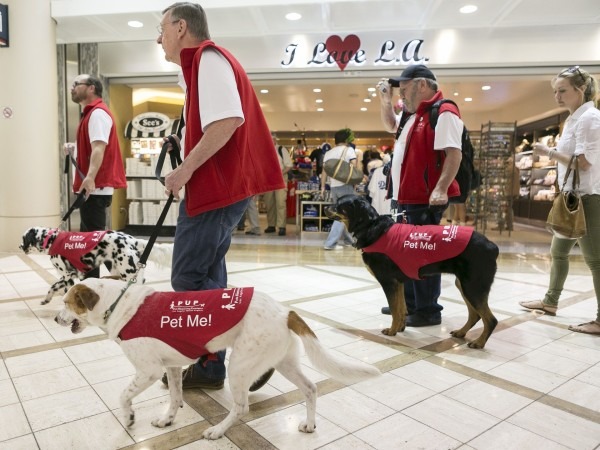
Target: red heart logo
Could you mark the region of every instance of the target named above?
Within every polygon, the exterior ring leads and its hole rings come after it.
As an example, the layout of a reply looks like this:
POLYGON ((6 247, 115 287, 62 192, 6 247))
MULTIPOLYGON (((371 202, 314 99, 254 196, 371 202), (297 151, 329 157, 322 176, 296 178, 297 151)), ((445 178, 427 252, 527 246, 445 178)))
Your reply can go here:
POLYGON ((360 47, 360 40, 358 36, 352 34, 343 39, 336 35, 329 36, 325 42, 326 48, 332 60, 335 60, 341 71, 343 71, 349 62, 356 54, 360 47))

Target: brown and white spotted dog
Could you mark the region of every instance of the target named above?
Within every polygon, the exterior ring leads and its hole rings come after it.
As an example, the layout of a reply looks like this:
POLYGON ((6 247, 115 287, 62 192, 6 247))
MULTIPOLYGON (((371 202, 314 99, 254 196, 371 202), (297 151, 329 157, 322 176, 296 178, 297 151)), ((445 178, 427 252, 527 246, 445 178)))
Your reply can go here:
POLYGON ((183 405, 181 367, 195 362, 202 352, 215 352, 228 347, 232 349, 228 367, 228 379, 233 400, 232 409, 223 421, 203 431, 203 438, 218 439, 240 418, 249 411, 248 394, 251 384, 270 368, 274 368, 301 390, 306 399, 307 417, 298 427, 301 432, 312 433, 315 429, 317 387, 301 371, 299 337, 302 342, 308 358, 316 369, 341 382, 353 383, 379 375, 378 369, 361 361, 337 357, 322 346, 314 333, 300 316, 265 294, 257 292, 250 288, 234 288, 192 292, 158 292, 146 285, 133 284, 119 297, 126 283, 118 280, 89 278, 71 288, 64 297, 64 306, 54 319, 61 326, 70 326, 73 333, 81 332, 87 325, 98 326, 120 345, 124 353, 136 369, 136 375, 121 395, 121 404, 129 427, 136 421, 131 401, 161 377, 166 367, 171 402, 166 413, 151 422, 153 426, 162 427, 171 425, 179 408, 183 405), (233 321, 223 320, 219 316, 234 315, 233 321), (105 320, 105 312, 114 307, 112 313, 105 320))
MULTIPOLYGON (((54 295, 66 293, 69 288, 74 285, 76 280, 84 279, 86 273, 90 270, 98 267, 107 262, 112 265, 111 274, 127 281, 133 278, 138 269, 137 265, 148 241, 134 238, 133 236, 118 231, 84 232, 75 233, 44 227, 32 227, 25 232, 22 238, 22 244, 18 247, 27 254, 33 249, 46 254, 50 254, 52 263, 59 273, 60 278, 50 288, 42 304, 48 304, 54 295)), ((154 244, 148 260, 165 267, 171 267, 172 249, 172 244, 154 244)))

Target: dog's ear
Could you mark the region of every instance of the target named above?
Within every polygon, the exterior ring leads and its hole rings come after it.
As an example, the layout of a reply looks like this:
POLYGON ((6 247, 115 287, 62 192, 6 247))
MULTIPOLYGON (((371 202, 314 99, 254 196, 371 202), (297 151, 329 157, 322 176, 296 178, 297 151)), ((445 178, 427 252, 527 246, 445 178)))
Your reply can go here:
POLYGON ((79 284, 75 293, 77 301, 83 305, 87 309, 91 311, 95 306, 98 302, 100 298, 98 294, 90 288, 86 286, 79 284))

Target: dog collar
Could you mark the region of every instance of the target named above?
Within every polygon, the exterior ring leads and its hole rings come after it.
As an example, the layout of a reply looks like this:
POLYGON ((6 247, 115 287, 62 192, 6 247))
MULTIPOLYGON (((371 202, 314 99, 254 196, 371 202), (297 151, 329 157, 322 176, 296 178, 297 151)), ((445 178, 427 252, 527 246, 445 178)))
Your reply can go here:
POLYGON ((112 313, 123 296, 128 288, 134 283, 136 282, 136 278, 134 277, 133 279, 129 280, 127 284, 121 291, 118 297, 105 312, 103 317, 104 323, 106 323, 110 317, 112 313))
POLYGON ((48 233, 46 237, 44 239, 42 246, 43 249, 47 249, 48 248, 49 240, 58 233, 58 229, 51 229, 48 233))

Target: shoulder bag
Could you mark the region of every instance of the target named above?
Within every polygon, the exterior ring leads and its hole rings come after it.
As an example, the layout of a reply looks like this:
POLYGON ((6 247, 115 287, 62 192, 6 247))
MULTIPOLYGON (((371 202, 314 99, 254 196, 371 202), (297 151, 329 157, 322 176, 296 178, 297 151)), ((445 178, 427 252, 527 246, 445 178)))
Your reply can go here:
POLYGON ((560 192, 558 192, 554 200, 546 222, 546 229, 560 238, 578 239, 586 235, 586 224, 583 205, 579 189, 579 171, 577 158, 574 154, 568 165, 560 192), (565 191, 565 186, 569 176, 573 169, 572 191, 565 191))
POLYGON ((345 159, 348 147, 345 147, 344 151, 339 159, 332 158, 324 162, 323 167, 326 174, 330 177, 345 184, 353 185, 353 186, 361 183, 363 179, 363 173, 359 169, 348 162, 345 159))

